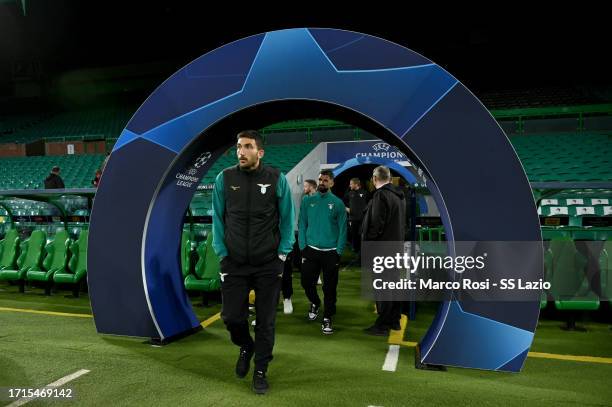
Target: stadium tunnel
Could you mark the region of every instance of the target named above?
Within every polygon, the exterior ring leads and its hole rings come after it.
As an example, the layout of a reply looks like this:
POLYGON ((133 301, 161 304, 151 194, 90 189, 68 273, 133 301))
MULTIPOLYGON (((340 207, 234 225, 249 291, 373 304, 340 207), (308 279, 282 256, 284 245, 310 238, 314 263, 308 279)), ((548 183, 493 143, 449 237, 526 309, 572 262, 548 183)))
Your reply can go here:
MULTIPOLYGON (((88 266, 89 295, 98 333, 155 338, 164 342, 190 333, 200 328, 187 297, 180 273, 180 238, 185 213, 203 174, 235 141, 235 134, 246 127, 258 128, 291 118, 317 117, 337 119, 368 131, 397 148, 426 173, 429 188, 438 206, 452 253, 454 240, 505 241, 541 241, 541 234, 531 190, 517 156, 499 126, 480 102, 457 80, 429 60, 405 48, 371 36, 338 30, 316 29, 290 29, 257 35, 226 45, 192 62, 163 83, 136 112, 114 147, 98 190, 91 215, 88 266), (457 183, 458 169, 471 176, 475 188, 466 200, 464 186, 457 183), (491 229, 487 221, 502 213, 512 228, 491 229), (119 206, 117 196, 127 197, 119 206), (513 195, 513 202, 503 199, 513 195)), ((504 302, 444 301, 421 344, 422 362, 493 370, 518 371, 522 367, 532 341, 539 313, 539 302, 504 302)), ((541 252, 532 254, 536 267, 515 268, 534 280, 541 277, 541 252)), ((521 259, 521 255, 511 251, 499 253, 502 258, 521 259)))
MULTIPOLYGON (((341 198, 348 189, 349 182, 353 178, 359 178, 364 189, 368 189, 364 183, 371 178, 373 169, 380 165, 386 166, 390 169, 392 177, 400 178, 400 186, 407 186, 414 187, 420 182, 412 171, 393 160, 377 157, 361 157, 348 160, 339 164, 332 170, 335 178, 332 192, 341 198)), ((423 195, 417 194, 417 199, 419 211, 416 215, 428 213, 428 205, 423 195)))

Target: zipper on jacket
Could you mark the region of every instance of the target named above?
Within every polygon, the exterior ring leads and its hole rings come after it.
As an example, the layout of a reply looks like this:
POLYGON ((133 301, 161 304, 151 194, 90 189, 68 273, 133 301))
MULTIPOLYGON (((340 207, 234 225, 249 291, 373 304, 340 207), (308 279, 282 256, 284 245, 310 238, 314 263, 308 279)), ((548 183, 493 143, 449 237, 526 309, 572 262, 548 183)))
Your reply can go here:
POLYGON ((251 238, 250 234, 251 206, 250 199, 252 184, 251 180, 248 178, 249 174, 247 174, 247 215, 246 236, 247 234, 246 251, 246 259, 250 264, 250 246, 251 238))

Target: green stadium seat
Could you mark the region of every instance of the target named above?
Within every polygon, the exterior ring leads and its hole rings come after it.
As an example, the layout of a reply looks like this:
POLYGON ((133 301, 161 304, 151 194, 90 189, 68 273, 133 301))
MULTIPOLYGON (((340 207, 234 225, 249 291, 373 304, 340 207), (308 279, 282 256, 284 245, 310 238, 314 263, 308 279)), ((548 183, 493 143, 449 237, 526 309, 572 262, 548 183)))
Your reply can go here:
POLYGON ((19 242, 19 238, 16 229, 9 229, 6 233, 4 239, 0 240, 0 270, 10 269, 14 268, 18 253, 19 242))
POLYGON ((219 260, 212 247, 213 236, 211 231, 208 235, 206 241, 199 244, 197 248, 199 259, 194 268, 194 273, 186 276, 184 281, 186 289, 205 292, 216 291, 220 289, 220 269, 219 260))
POLYGON ((184 278, 190 274, 191 268, 191 243, 189 239, 189 232, 183 230, 181 240, 181 264, 182 274, 184 278))
POLYGON ((547 296, 545 292, 542 292, 540 302, 540 309, 542 310, 546 308, 548 302, 547 300, 547 296))
POLYGON ((66 270, 57 272, 53 277, 54 282, 60 284, 73 284, 73 296, 78 297, 81 284, 87 272, 87 258, 88 236, 88 230, 85 229, 80 232, 78 239, 70 245, 71 256, 66 270))
POLYGON ((578 329, 575 324, 575 311, 587 311, 599 309, 600 303, 599 298, 590 288, 585 272, 587 260, 577 249, 572 239, 562 237, 551 240, 550 245, 545 254, 545 270, 548 280, 551 284, 551 293, 555 301, 555 307, 562 311, 572 311, 569 315, 566 328, 570 330, 578 329))
POLYGON ((67 262, 68 248, 71 243, 68 234, 67 230, 59 230, 56 234, 53 240, 45 246, 46 255, 42 263, 42 268, 32 268, 27 273, 27 280, 32 281, 41 281, 46 283, 45 288, 45 295, 50 295, 54 275, 59 272, 65 272, 67 262))
POLYGON ((25 292, 25 280, 27 272, 32 269, 39 268, 41 260, 43 246, 46 240, 46 234, 41 230, 34 230, 30 237, 21 243, 21 253, 17 261, 17 269, 10 269, 8 268, 0 271, 0 280, 14 281, 18 281, 20 285, 19 292, 25 292))
POLYGON ((600 255, 599 260, 600 280, 601 286, 602 298, 606 298, 610 301, 612 301, 612 240, 607 240, 604 244, 604 246, 600 255))

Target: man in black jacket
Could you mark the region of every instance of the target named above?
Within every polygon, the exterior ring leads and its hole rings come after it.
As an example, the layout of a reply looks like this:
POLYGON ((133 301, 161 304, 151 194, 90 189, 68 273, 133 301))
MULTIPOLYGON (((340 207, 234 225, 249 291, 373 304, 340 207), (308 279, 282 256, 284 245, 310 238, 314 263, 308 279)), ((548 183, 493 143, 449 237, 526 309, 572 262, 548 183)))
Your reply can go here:
MULTIPOLYGON (((406 205, 403 192, 391 184, 391 177, 390 170, 384 166, 374 168, 373 175, 373 180, 376 190, 368 204, 362 226, 362 240, 367 241, 394 242, 403 242, 405 234, 406 212, 406 205)), ((397 301, 377 301, 377 311, 379 316, 373 326, 366 328, 365 332, 372 335, 383 336, 388 334, 390 329, 400 329, 400 315, 401 303, 397 301)))
POLYGON ((64 182, 60 176, 60 169, 58 166, 54 166, 51 171, 49 175, 44 181, 45 189, 61 189, 65 188, 64 182))
POLYGON ((362 188, 360 178, 351 178, 349 185, 349 190, 344 197, 345 205, 346 205, 349 219, 349 234, 352 248, 359 257, 361 249, 361 227, 364 214, 369 197, 367 191, 362 188))
POLYGON ((262 159, 264 155, 263 140, 256 130, 244 130, 237 135, 236 152, 239 164, 225 169, 216 177, 213 193, 213 249, 220 259, 221 292, 223 305, 221 315, 233 343, 241 348, 235 370, 238 378, 245 378, 250 368, 251 357, 255 359, 255 371, 253 377, 253 390, 260 395, 268 391, 266 374, 274 346, 276 308, 279 298, 284 263, 294 244, 294 211, 289 185, 284 174, 277 169, 264 165, 262 159), (256 324, 254 341, 250 334, 248 323, 248 299, 251 288, 255 291, 256 324))

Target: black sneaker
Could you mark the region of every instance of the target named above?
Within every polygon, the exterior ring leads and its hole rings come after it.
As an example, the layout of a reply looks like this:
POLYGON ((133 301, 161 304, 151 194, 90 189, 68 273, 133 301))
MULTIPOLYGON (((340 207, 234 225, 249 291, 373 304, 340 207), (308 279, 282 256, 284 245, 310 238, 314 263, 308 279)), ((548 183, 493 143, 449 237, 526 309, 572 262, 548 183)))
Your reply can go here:
POLYGON ((364 328, 364 332, 370 335, 379 336, 385 336, 389 335, 389 329, 387 328, 381 327, 375 324, 370 327, 365 329, 364 328))
POLYGON ((257 394, 264 394, 268 391, 269 387, 269 385, 266 378, 265 372, 261 371, 255 371, 253 377, 253 383, 252 387, 254 392, 257 394))
POLYGON ((330 318, 324 318, 321 327, 322 333, 328 335, 333 334, 333 330, 331 320, 330 318))
POLYGON ((317 319, 319 312, 319 308, 321 307, 314 305, 316 304, 311 304, 310 311, 309 309, 308 315, 308 319, 309 321, 313 321, 317 319))
POLYGON ((247 374, 250 368, 250 363, 252 356, 253 358, 254 351, 252 346, 248 347, 244 346, 240 348, 239 357, 236 364, 235 371, 236 375, 240 378, 244 378, 247 374))

